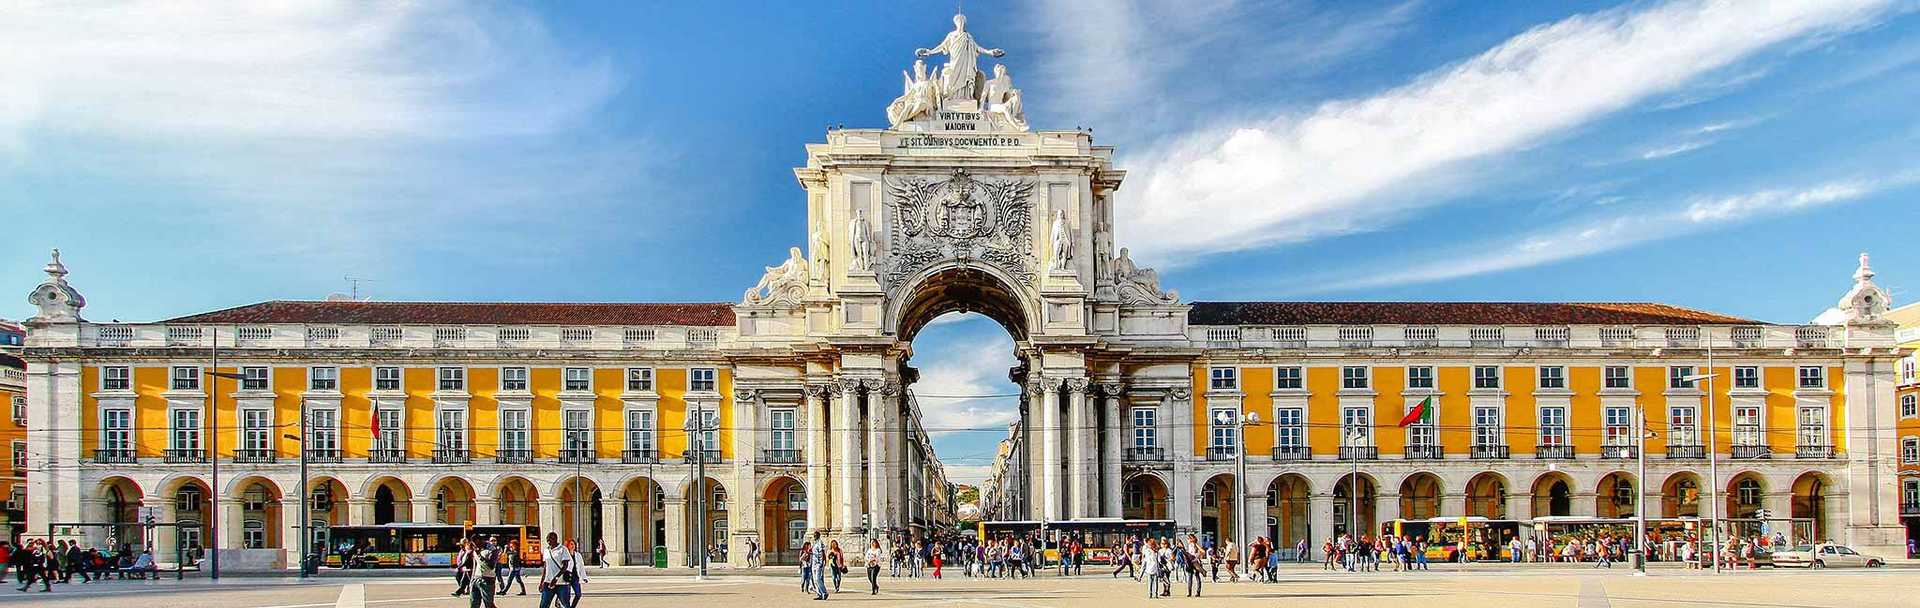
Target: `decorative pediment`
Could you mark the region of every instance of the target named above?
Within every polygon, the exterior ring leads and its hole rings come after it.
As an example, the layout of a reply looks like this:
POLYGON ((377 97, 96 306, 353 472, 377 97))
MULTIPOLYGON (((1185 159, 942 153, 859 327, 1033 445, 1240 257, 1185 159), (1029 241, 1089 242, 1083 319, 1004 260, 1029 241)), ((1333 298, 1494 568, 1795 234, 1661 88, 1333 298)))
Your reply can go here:
POLYGON ((1032 250, 1032 181, 1016 179, 992 180, 976 179, 967 169, 956 169, 945 179, 901 178, 888 181, 887 206, 890 212, 891 246, 883 274, 887 287, 896 289, 916 274, 943 261, 984 262, 1031 286, 1035 282, 1037 261, 1032 250))

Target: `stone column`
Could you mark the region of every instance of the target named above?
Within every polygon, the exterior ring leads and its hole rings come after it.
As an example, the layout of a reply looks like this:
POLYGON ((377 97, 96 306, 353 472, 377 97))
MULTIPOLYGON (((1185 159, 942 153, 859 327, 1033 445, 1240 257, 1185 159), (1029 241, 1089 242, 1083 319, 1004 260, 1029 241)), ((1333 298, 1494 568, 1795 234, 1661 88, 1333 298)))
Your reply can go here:
POLYGON ((220 548, 224 549, 244 547, 242 538, 244 510, 244 501, 238 497, 227 497, 219 502, 220 516, 220 548))
MULTIPOLYGON (((91 522, 109 522, 112 516, 109 512, 108 502, 104 499, 95 497, 84 497, 79 500, 82 516, 80 521, 91 522)), ((107 547, 106 540, 110 528, 102 527, 87 527, 81 529, 81 536, 79 540, 89 547, 107 547)))
POLYGON ((1333 531, 1339 523, 1334 520, 1334 497, 1329 486, 1325 492, 1309 494, 1309 511, 1308 532, 1309 544, 1317 557, 1324 559, 1325 555, 1318 553, 1321 543, 1331 536, 1333 531))
POLYGON ((1467 497, 1464 493, 1450 493, 1442 494, 1438 515, 1446 517, 1458 517, 1467 515, 1467 497))
POLYGON ((537 501, 539 511, 535 519, 539 524, 543 543, 545 534, 550 532, 559 533, 562 542, 567 538, 569 531, 563 529, 562 502, 555 496, 541 496, 537 501))
POLYGON ((497 499, 489 497, 475 497, 473 504, 475 525, 497 525, 499 521, 499 505, 497 499))
POLYGON ((1099 488, 1100 515, 1104 517, 1121 517, 1123 513, 1122 468, 1122 449, 1130 440, 1124 426, 1127 415, 1122 406, 1123 385, 1116 383, 1108 383, 1101 386, 1104 397, 1104 438, 1101 460, 1101 472, 1099 488))
POLYGON ((1597 494, 1593 492, 1573 492, 1570 497, 1571 502, 1570 509, 1570 515, 1591 517, 1596 516, 1598 511, 1597 494))
MULTIPOLYGON (((177 542, 177 534, 175 528, 168 526, 154 526, 150 537, 146 536, 145 528, 141 532, 141 545, 152 550, 155 561, 170 564, 176 562, 174 550, 177 542)), ((142 499, 142 506, 155 512, 154 522, 178 521, 176 518, 164 515, 173 511, 172 501, 165 497, 147 496, 142 499)))
MULTIPOLYGON (((1400 495, 1396 493, 1391 494, 1375 493, 1375 508, 1372 527, 1365 530, 1365 533, 1371 535, 1379 533, 1379 525, 1401 517, 1400 512, 1400 495)), ((1365 513, 1364 504, 1361 515, 1365 513)), ((1359 520, 1365 523, 1364 517, 1359 520)))
POLYGON ((1190 389, 1182 387, 1169 390, 1163 402, 1164 436, 1169 438, 1169 453, 1175 471, 1169 483, 1173 501, 1172 515, 1177 526, 1192 528, 1198 527, 1201 521, 1196 510, 1198 487, 1204 480, 1195 479, 1193 460, 1193 427, 1194 421, 1190 389))
POLYGON ((1091 400, 1087 397, 1088 382, 1086 378, 1070 378, 1064 382, 1066 394, 1068 418, 1065 436, 1068 442, 1068 512, 1072 518, 1084 518, 1093 516, 1098 506, 1094 495, 1099 471, 1091 400))
POLYGON ((439 514, 435 512, 433 499, 429 497, 414 496, 410 501, 411 523, 424 523, 437 522, 439 514))
POLYGON ((355 526, 362 525, 372 525, 374 518, 374 501, 366 498, 348 498, 347 503, 347 524, 355 526))
POLYGON ((806 491, 808 506, 808 527, 812 532, 834 526, 828 501, 829 466, 832 460, 829 454, 827 405, 831 391, 831 385, 811 384, 806 386, 806 398, 805 411, 807 435, 804 449, 807 466, 806 491))
MULTIPOLYGON (((608 564, 624 565, 625 537, 625 514, 624 501, 615 499, 604 493, 601 503, 602 537, 608 551, 606 558, 608 564)), ((592 551, 594 547, 583 547, 583 551, 592 551)))
POLYGON ((863 492, 864 439, 859 432, 859 404, 861 386, 858 379, 847 378, 840 381, 839 386, 841 397, 835 405, 833 423, 839 449, 838 476, 834 497, 837 509, 835 517, 842 532, 848 532, 861 526, 865 503, 863 492))
POLYGON ((668 549, 668 567, 682 567, 688 564, 687 545, 689 541, 688 521, 687 514, 688 504, 684 497, 669 494, 663 502, 666 528, 666 538, 659 541, 668 549))
POLYGON ((908 474, 899 445, 902 436, 899 412, 900 385, 894 380, 864 379, 862 383, 867 390, 868 447, 867 484, 867 512, 874 527, 885 529, 904 524, 899 521, 898 496, 904 473, 908 474))
POLYGON ((1067 493, 1067 481, 1063 476, 1062 463, 1067 456, 1062 431, 1067 421, 1061 418, 1061 384, 1055 379, 1042 378, 1044 392, 1042 397, 1039 430, 1042 469, 1040 498, 1043 505, 1041 511, 1046 520, 1061 520, 1066 515, 1063 503, 1067 493))

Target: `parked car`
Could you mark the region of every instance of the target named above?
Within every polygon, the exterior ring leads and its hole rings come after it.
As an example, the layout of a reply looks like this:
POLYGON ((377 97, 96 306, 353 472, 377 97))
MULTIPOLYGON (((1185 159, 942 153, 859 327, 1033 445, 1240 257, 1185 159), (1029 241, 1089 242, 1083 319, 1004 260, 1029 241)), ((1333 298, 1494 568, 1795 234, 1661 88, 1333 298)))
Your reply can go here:
POLYGON ((1815 568, 1838 567, 1879 567, 1885 565, 1885 560, 1878 557, 1858 553, 1847 546, 1827 543, 1812 545, 1799 545, 1772 553, 1772 564, 1777 567, 1804 567, 1815 568))

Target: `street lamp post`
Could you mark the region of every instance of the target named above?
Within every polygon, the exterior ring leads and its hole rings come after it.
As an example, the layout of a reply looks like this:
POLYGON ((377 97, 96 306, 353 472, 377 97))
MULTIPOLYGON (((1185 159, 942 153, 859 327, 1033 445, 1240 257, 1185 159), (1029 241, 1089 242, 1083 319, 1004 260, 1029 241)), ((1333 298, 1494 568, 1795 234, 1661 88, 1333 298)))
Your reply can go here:
POLYGON ((309 462, 308 439, 311 435, 306 401, 302 399, 300 415, 300 434, 298 438, 282 434, 286 439, 295 439, 299 444, 299 480, 297 494, 300 513, 300 536, 299 577, 303 579, 309 578, 308 560, 312 554, 311 513, 312 508, 308 466, 309 462))
MULTIPOLYGON (((1349 528, 1348 532, 1356 541, 1359 537, 1358 530, 1358 473, 1359 453, 1349 449, 1349 458, 1352 468, 1348 486, 1350 503, 1349 510, 1349 528)), ((1349 446, 1358 449, 1365 432, 1362 428, 1356 427, 1349 434, 1349 446)))
POLYGON ((705 453, 706 449, 705 434, 709 429, 705 419, 705 409, 695 411, 686 426, 692 432, 689 444, 693 447, 696 467, 695 483, 696 501, 695 542, 693 546, 697 556, 698 572, 695 580, 705 580, 708 575, 708 553, 706 545, 707 507, 707 496, 710 491, 705 476, 705 453))
POLYGON ((1235 425, 1236 437, 1235 453, 1236 471, 1233 513, 1235 521, 1235 534, 1239 543, 1238 547, 1243 551, 1248 541, 1246 526, 1246 504, 1250 491, 1247 481, 1247 467, 1245 450, 1246 442, 1244 434, 1246 429, 1259 424, 1259 415, 1255 412, 1247 412, 1237 418, 1231 414, 1223 411, 1218 413, 1215 421, 1221 425, 1235 425))
POLYGON ((244 374, 219 372, 218 326, 209 326, 211 362, 207 380, 207 404, 210 432, 207 453, 210 465, 210 494, 208 555, 210 568, 210 579, 220 578, 220 504, 221 488, 219 478, 219 443, 220 439, 218 401, 218 379, 223 377, 243 381, 244 374))
POLYGON ((1707 390, 1704 397, 1706 404, 1706 428, 1708 437, 1709 479, 1707 490, 1708 514, 1703 543, 1708 549, 1708 556, 1713 569, 1717 573, 1721 571, 1721 563, 1718 558, 1722 543, 1718 520, 1719 510, 1719 486, 1717 438, 1716 426, 1717 418, 1714 377, 1718 375, 1713 370, 1713 352, 1711 336, 1706 336, 1706 368, 1703 373, 1688 375, 1683 377, 1690 385, 1703 379, 1707 381, 1707 390))
POLYGON ((1635 481, 1636 532, 1639 550, 1636 556, 1636 575, 1644 576, 1650 547, 1647 536, 1645 499, 1646 469, 1647 456, 1646 451, 1646 441, 1652 436, 1646 426, 1646 418, 1644 406, 1636 407, 1637 416, 1636 433, 1638 437, 1636 450, 1638 469, 1635 481))

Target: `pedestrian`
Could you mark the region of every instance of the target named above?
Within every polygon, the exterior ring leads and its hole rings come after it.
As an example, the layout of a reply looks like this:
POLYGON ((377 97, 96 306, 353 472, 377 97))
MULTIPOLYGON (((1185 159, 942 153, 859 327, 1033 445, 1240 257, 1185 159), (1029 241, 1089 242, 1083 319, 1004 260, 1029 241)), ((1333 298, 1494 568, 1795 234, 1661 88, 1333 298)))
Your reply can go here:
MULTIPOLYGON (((814 550, 813 541, 804 542, 800 550, 799 562, 800 566, 801 590, 805 593, 811 592, 812 580, 812 576, 811 555, 814 550)), ((819 534, 815 533, 816 539, 819 534)), ((874 542, 878 542, 877 538, 874 542)))
POLYGON ((1129 574, 1130 578, 1138 579, 1134 569, 1134 563, 1131 557, 1131 552, 1124 542, 1114 544, 1111 550, 1112 560, 1115 566, 1111 576, 1117 579, 1119 573, 1124 570, 1129 574))
POLYGON ((523 570, 524 564, 518 539, 510 542, 503 558, 507 566, 507 575, 499 589, 500 594, 512 590, 513 584, 518 583, 520 587, 519 595, 527 595, 523 577, 523 570))
POLYGON ((565 546, 566 550, 569 554, 569 564, 570 570, 569 584, 571 591, 570 601, 565 608, 578 608, 583 595, 583 586, 586 580, 584 569, 585 559, 578 549, 577 542, 573 539, 568 539, 565 546))
POLYGON ((494 593, 496 588, 498 549, 489 541, 483 540, 468 553, 469 588, 471 593, 469 608, 494 608, 494 593))
POLYGON ((467 593, 469 571, 467 568, 474 548, 470 539, 462 538, 457 546, 456 554, 451 564, 456 583, 456 588, 450 595, 457 597, 467 593))
POLYGON ((542 571, 540 583, 540 608, 552 608, 555 599, 559 600, 559 608, 567 608, 572 605, 570 601, 571 593, 572 552, 561 546, 556 532, 549 532, 546 536, 546 547, 542 554, 542 571))
POLYGON ((43 585, 43 592, 51 592, 51 579, 43 576, 41 570, 46 559, 44 540, 33 540, 11 556, 19 581, 18 592, 27 592, 35 581, 39 580, 43 585))
MULTIPOLYGON (((759 568, 761 564, 760 546, 756 538, 748 537, 746 541, 748 551, 746 558, 748 568, 753 569, 759 568)), ((604 542, 601 547, 604 554, 604 542)))
POLYGON ((1155 545, 1156 541, 1151 539, 1146 542, 1143 554, 1142 575, 1146 580, 1147 596, 1150 600, 1159 596, 1159 572, 1160 566, 1155 545))
MULTIPOLYGON (((606 557, 609 552, 603 538, 596 541, 595 553, 596 555, 596 561, 601 568, 609 567, 606 557)), ((753 554, 750 550, 749 557, 749 562, 754 558, 753 554)))
POLYGON ((1188 597, 1201 597, 1204 581, 1200 575, 1201 561, 1199 555, 1193 554, 1189 549, 1197 546, 1190 543, 1183 551, 1185 555, 1185 577, 1188 597))
POLYGON ((834 593, 840 593, 842 578, 846 570, 845 556, 837 540, 831 540, 828 551, 829 562, 828 566, 832 576, 834 593))
POLYGON ((814 532, 814 549, 809 555, 808 564, 813 575, 812 585, 816 600, 824 600, 828 598, 828 593, 826 585, 826 571, 830 563, 828 552, 822 545, 819 532, 814 532))
POLYGON ((880 569, 880 563, 884 556, 877 539, 870 541, 870 545, 866 550, 864 556, 867 576, 870 584, 870 595, 877 595, 878 589, 877 581, 880 569))

